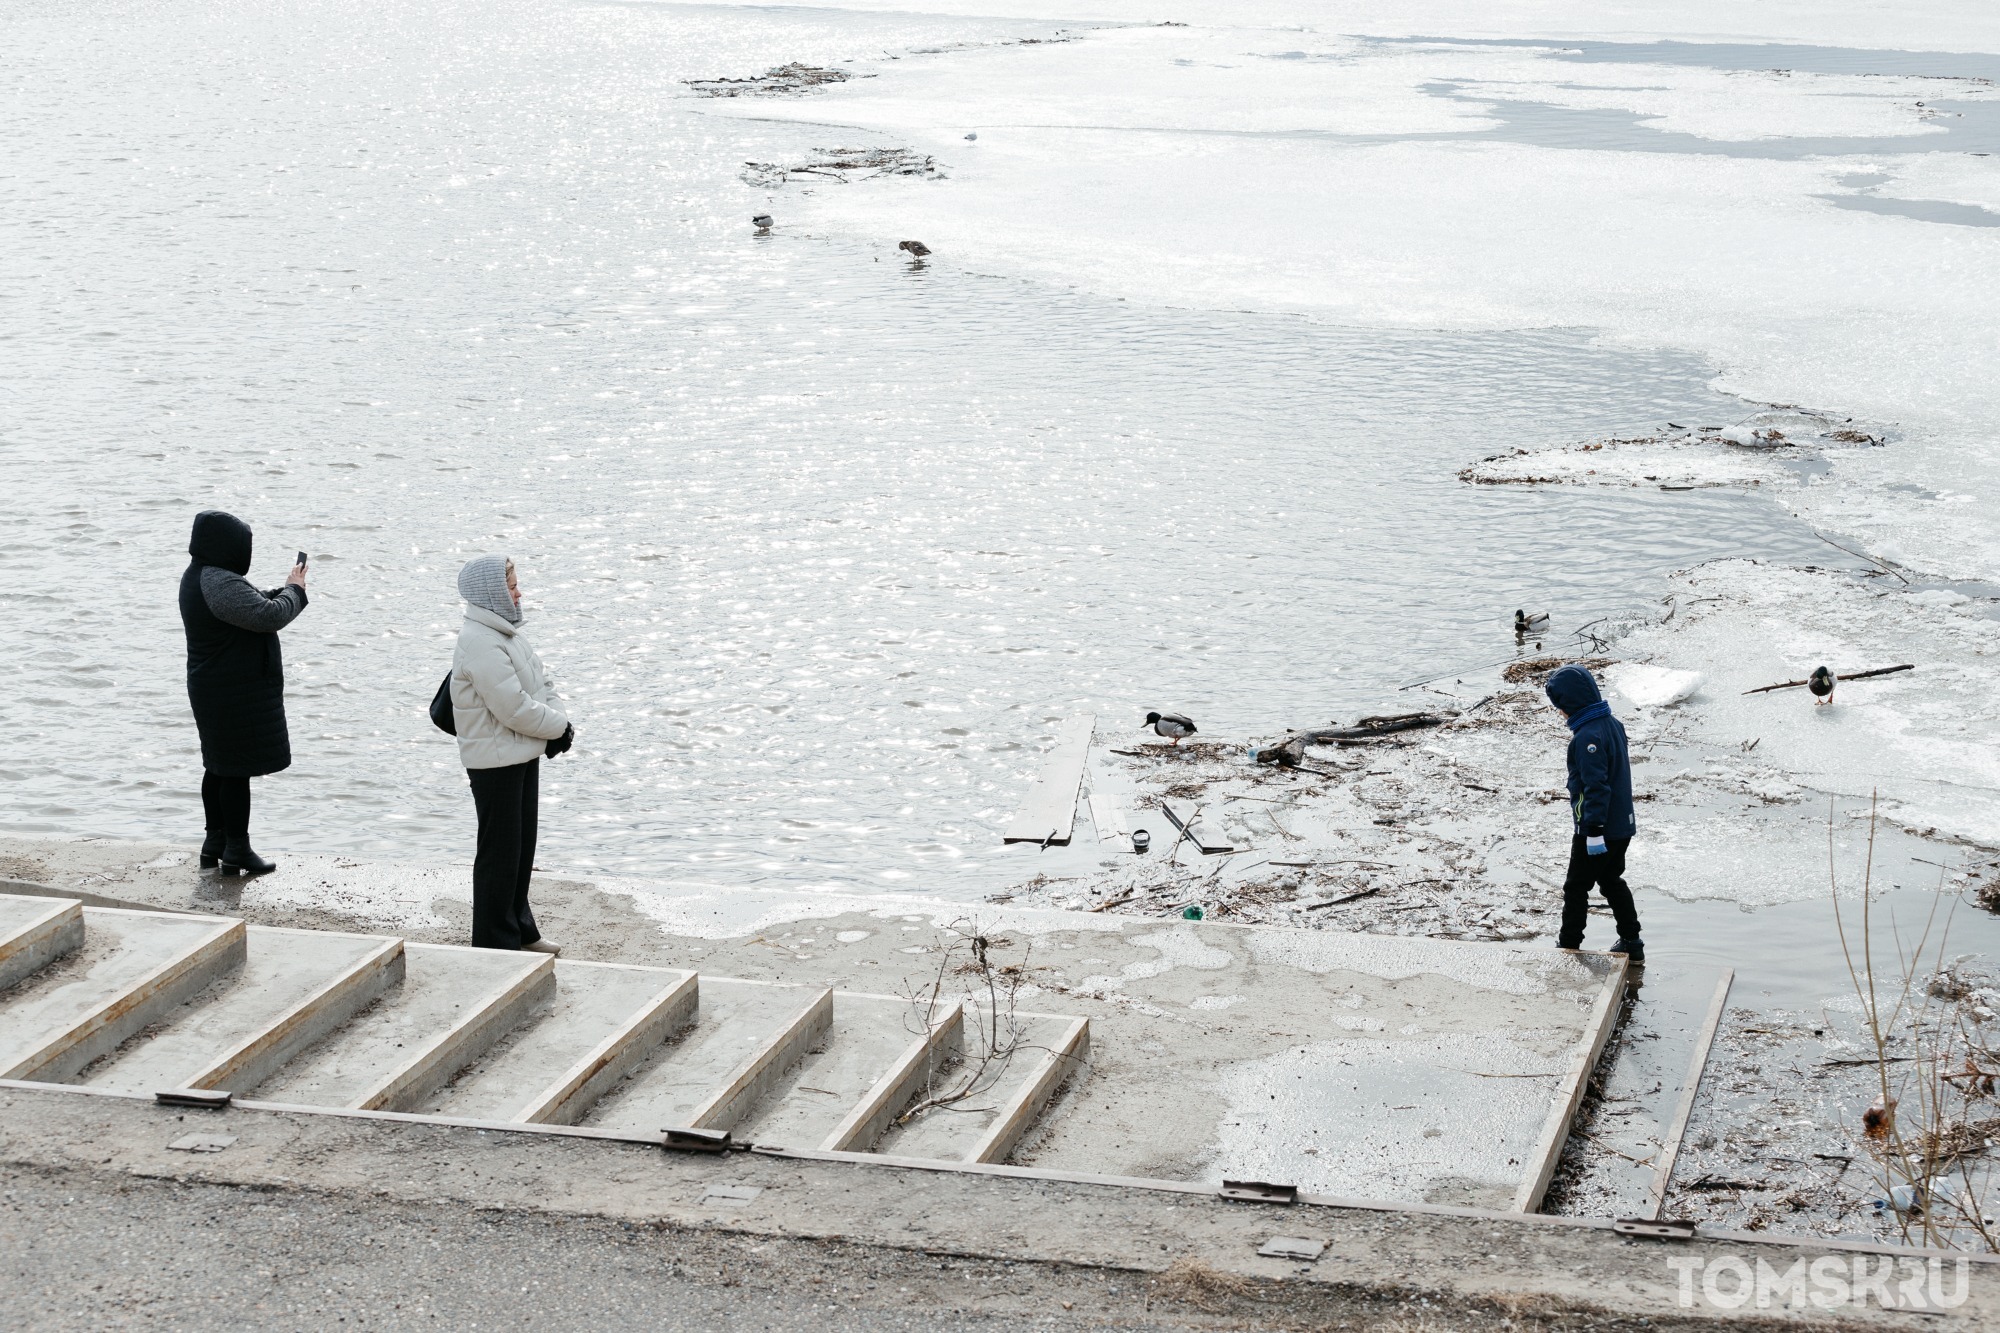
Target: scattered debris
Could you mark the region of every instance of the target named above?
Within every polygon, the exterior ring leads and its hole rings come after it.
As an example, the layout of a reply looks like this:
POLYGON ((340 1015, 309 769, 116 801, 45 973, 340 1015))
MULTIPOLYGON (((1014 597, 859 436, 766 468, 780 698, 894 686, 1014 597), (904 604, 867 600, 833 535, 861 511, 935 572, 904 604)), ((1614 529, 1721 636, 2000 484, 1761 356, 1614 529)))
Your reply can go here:
POLYGON ((225 1150, 237 1141, 237 1135, 214 1133, 190 1133, 171 1142, 166 1146, 171 1150, 198 1153, 213 1153, 225 1150))
POLYGON ((1275 745, 1249 748, 1249 756, 1254 764, 1296 768, 1304 761, 1306 740, 1303 734, 1295 732, 1288 734, 1275 745))
MULTIPOLYGON (((838 68, 818 67, 795 62, 767 70, 763 74, 740 79, 720 78, 683 80, 684 84, 700 95, 711 97, 765 96, 793 96, 803 94, 825 85, 847 81, 857 76, 838 68)), ((872 74, 858 77, 872 78, 872 74)))
POLYGON ((749 185, 765 188, 783 185, 798 177, 846 182, 883 176, 917 177, 924 179, 942 179, 944 174, 934 158, 907 148, 833 148, 817 150, 817 156, 805 162, 792 164, 745 162, 741 177, 749 185))
POLYGON ((1558 656, 1546 656, 1513 662, 1501 670, 1502 679, 1508 683, 1542 685, 1555 670, 1567 665, 1578 665, 1594 673, 1614 664, 1615 659, 1600 657, 1575 659, 1558 656))

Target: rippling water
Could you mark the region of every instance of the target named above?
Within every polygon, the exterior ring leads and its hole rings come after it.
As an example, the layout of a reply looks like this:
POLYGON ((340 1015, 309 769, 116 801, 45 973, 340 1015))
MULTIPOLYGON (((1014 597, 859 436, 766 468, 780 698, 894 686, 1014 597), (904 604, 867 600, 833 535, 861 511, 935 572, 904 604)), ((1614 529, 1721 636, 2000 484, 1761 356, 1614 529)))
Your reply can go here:
MULTIPOLYGON (((1583 333, 1460 336, 1360 333, 1282 317, 1142 309, 983 274, 976 254, 910 266, 879 242, 790 234, 754 238, 744 220, 767 200, 736 179, 741 164, 866 135, 703 117, 676 81, 922 45, 1037 35, 1038 25, 813 11, 534 4, 217 7, 168 4, 17 7, 0 66, 16 96, 0 137, 0 291, 0 593, 17 671, 0 700, 0 825, 18 831, 196 837, 199 761, 184 698, 175 588, 192 511, 226 506, 257 527, 262 579, 275 586, 296 547, 313 551, 312 606, 286 635, 295 768, 257 785, 261 847, 469 859, 472 811, 452 745, 423 716, 458 623, 453 574, 467 555, 502 549, 522 565, 531 635, 578 715, 579 748, 545 777, 545 864, 727 879, 974 892, 1010 872, 992 852, 1053 719, 1083 708, 1122 728, 1151 706, 1187 709, 1217 735, 1266 732, 1394 701, 1398 682, 1511 652, 1514 606, 1552 606, 1561 625, 1643 604, 1667 569, 1716 554, 1802 554, 1811 538, 1759 501, 1722 494, 1538 494, 1458 484, 1455 469, 1494 450, 1655 423, 1741 416, 1689 358, 1598 347, 1583 333)), ((942 189, 950 184, 880 180, 847 188, 942 189)))

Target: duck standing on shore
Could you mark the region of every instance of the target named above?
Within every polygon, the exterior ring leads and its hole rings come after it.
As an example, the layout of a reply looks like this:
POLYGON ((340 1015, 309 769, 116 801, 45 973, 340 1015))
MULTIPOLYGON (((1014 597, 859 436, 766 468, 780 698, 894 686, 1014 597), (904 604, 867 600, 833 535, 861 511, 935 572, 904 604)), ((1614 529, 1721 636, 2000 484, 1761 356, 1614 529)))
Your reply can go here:
POLYGON ((1167 738, 1177 747, 1180 739, 1196 733, 1197 729, 1193 721, 1184 715, 1176 713, 1161 713, 1153 710, 1147 714, 1143 726, 1149 726, 1157 735, 1167 738))

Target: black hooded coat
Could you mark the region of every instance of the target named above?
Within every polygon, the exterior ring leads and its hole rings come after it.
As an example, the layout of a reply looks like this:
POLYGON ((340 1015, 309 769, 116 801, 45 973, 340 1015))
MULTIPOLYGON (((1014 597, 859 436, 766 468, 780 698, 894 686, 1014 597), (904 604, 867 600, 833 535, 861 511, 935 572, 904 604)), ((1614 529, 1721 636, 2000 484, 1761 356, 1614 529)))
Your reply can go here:
POLYGON ((247 581, 252 555, 252 531, 246 523, 223 511, 203 511, 195 517, 189 549, 192 559, 180 582, 179 605, 187 640, 187 690, 200 737, 204 768, 221 776, 254 777, 281 771, 291 763, 283 694, 283 667, 277 631, 291 622, 307 604, 304 588, 290 585, 264 593, 247 581))

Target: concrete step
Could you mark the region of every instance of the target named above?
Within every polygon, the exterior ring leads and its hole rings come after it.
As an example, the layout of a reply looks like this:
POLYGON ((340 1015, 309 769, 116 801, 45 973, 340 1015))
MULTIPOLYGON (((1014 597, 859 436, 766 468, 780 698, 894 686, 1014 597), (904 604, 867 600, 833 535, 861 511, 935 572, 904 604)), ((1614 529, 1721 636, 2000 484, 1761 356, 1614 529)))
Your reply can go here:
POLYGON ((598 963, 557 961, 553 991, 542 1011, 471 1064, 450 1084, 418 1103, 415 1109, 462 1118, 562 1124, 576 1123, 599 1097, 696 1019, 700 985, 694 972, 598 963))
POLYGON ((83 1083, 122 1091, 147 1092, 184 1087, 237 1089, 262 1083, 303 1050, 340 1028, 403 977, 404 943, 392 938, 249 926, 244 965, 183 1000, 175 1010, 82 1073, 83 1083))
POLYGON ((555 960, 548 955, 415 943, 405 945, 405 974, 401 985, 391 988, 368 1010, 248 1092, 258 1100, 379 1110, 408 1110, 474 1060, 531 1014, 553 985, 555 960))
POLYGON ((222 975, 243 963, 246 935, 243 922, 211 917, 84 907, 82 944, 30 973, 0 998, 0 1077, 65 1081, 222 975))
POLYGON ((910 1106, 958 1081, 978 1045, 958 1004, 922 1014, 909 998, 693 974, 685 970, 555 960, 544 955, 409 943, 389 937, 256 927, 209 916, 90 907, 58 899, 0 895, 0 1037, 0 1076, 41 1078, 141 1094, 182 1087, 226 1089, 248 1099, 316 1106, 425 1112, 465 1119, 595 1126, 651 1136, 671 1127, 730 1129, 741 1139, 783 1146, 998 1161, 1006 1158, 1089 1048, 1087 1023, 1061 1015, 1023 1014, 1021 1047, 984 1070, 972 1096, 905 1126, 895 1122, 910 1106))
POLYGON ((703 977, 699 1021, 676 1042, 669 1044, 607 1093, 582 1120, 586 1125, 654 1135, 669 1127, 730 1129, 823 1038, 832 1023, 832 991, 814 987, 703 977))
MULTIPOLYGON (((889 1155, 990 1163, 1005 1161, 1064 1084, 1084 1071, 1089 1049, 1089 1025, 1086 1019, 1042 1013, 1017 1013, 1012 1037, 1002 1028, 1002 1046, 1013 1048, 1003 1059, 983 1059, 992 1042, 975 1031, 967 1033, 964 1059, 946 1070, 938 1082, 939 1093, 970 1086, 970 1093, 947 1108, 923 1113, 907 1125, 891 1127, 874 1145, 874 1151, 889 1155)), ((979 1020, 968 1012, 968 1026, 979 1020)))
POLYGON ((81 946, 84 933, 81 905, 77 902, 34 897, 0 896, 0 992, 4 992, 55 960, 81 946))
POLYGON ((831 1025, 825 1037, 737 1124, 737 1136, 757 1143, 804 1148, 867 1151, 895 1117, 925 1085, 928 1073, 944 1064, 958 1048, 961 1028, 958 1005, 935 1017, 927 1033, 923 1014, 908 998, 836 991, 831 1025))

